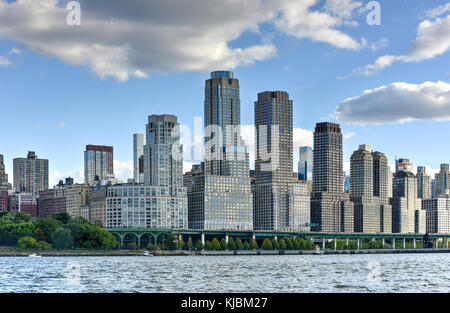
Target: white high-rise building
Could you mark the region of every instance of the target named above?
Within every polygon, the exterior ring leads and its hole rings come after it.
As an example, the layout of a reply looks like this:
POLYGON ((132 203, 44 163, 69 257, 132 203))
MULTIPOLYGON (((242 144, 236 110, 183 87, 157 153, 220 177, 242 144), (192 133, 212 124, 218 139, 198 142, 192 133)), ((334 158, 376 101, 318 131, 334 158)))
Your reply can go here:
POLYGON ((151 115, 148 119, 146 144, 144 148, 144 184, 132 183, 112 186, 107 189, 106 208, 106 228, 149 228, 184 229, 188 227, 188 205, 186 189, 183 185, 182 151, 183 147, 180 143, 179 126, 176 115, 151 115))

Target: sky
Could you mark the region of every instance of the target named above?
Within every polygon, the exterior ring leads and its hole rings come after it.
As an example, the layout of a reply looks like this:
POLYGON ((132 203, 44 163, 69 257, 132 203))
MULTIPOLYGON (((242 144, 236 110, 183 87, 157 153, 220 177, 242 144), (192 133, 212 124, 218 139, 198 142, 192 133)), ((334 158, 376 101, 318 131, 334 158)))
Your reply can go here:
MULTIPOLYGON (((204 84, 212 70, 232 70, 240 82, 242 136, 249 145, 252 159, 254 105, 258 92, 269 90, 283 90, 288 92, 294 104, 294 165, 298 159, 298 146, 311 145, 316 122, 340 122, 344 133, 344 163, 347 171, 351 154, 361 144, 371 144, 374 150, 385 152, 392 166, 396 157, 410 158, 414 166, 425 165, 431 175, 438 169, 440 163, 450 162, 450 145, 445 144, 450 130, 450 1, 386 0, 378 1, 379 8, 370 1, 336 0, 169 0, 113 0, 79 1, 80 25, 76 25, 78 15, 77 6, 66 7, 69 1, 47 0, 0 0, 0 154, 5 155, 6 169, 12 181, 12 159, 26 156, 28 150, 35 151, 38 156, 50 160, 50 186, 69 175, 79 182, 83 182, 83 152, 87 144, 114 145, 114 170, 117 178, 124 180, 132 177, 132 133, 144 133, 148 114, 177 114, 180 123, 193 129, 194 119, 203 116, 204 84)), ((185 159, 185 171, 197 161, 185 159)))

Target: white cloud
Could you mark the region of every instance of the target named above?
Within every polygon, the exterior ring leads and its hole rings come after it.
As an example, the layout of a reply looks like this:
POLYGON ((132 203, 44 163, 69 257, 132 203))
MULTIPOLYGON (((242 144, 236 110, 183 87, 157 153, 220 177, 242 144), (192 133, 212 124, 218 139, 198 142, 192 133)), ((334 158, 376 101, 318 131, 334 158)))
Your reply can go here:
POLYGON ((60 179, 61 180, 65 181, 66 178, 70 177, 74 179, 74 183, 84 183, 84 172, 83 170, 77 171, 71 171, 61 172, 56 170, 52 172, 49 178, 49 187, 52 188, 59 183, 60 179))
POLYGON ((450 84, 440 81, 436 82, 425 82, 421 84, 410 84, 402 82, 396 82, 386 86, 364 91, 362 95, 347 99, 336 107, 334 115, 337 120, 341 122, 357 124, 379 124, 393 122, 407 122, 415 120, 426 120, 445 121, 450 120, 450 84))
POLYGON ((346 140, 350 139, 356 135, 357 134, 353 132, 345 133, 344 131, 343 135, 344 139, 348 139, 346 140))
POLYGON ((430 18, 434 18, 440 16, 449 11, 450 11, 450 3, 446 3, 448 4, 440 5, 439 7, 429 10, 425 12, 425 16, 430 18))
POLYGON ((450 14, 444 18, 438 18, 433 21, 427 20, 421 22, 418 27, 416 39, 412 41, 410 50, 407 55, 385 55, 380 57, 373 63, 353 70, 351 74, 366 76, 372 75, 380 71, 396 62, 408 63, 415 62, 419 62, 434 58, 445 53, 450 50, 450 14))
POLYGON ((113 162, 115 178, 124 182, 127 182, 128 178, 133 178, 133 160, 125 161, 114 160, 113 162))
POLYGON ((20 43, 37 53, 58 58, 70 65, 88 67, 101 78, 113 77, 122 82, 132 77, 143 78, 152 72, 189 71, 207 71, 219 68, 232 69, 239 66, 251 65, 255 63, 276 56, 277 48, 261 33, 261 42, 250 46, 233 47, 229 44, 248 30, 259 34, 259 25, 266 23, 272 24, 280 31, 299 38, 304 38, 329 44, 339 48, 357 50, 366 46, 365 41, 358 42, 339 28, 345 26, 355 24, 351 19, 355 9, 361 6, 360 2, 349 0, 328 0, 325 4, 319 0, 235 0, 231 1, 211 0, 182 1, 178 0, 154 0, 150 1, 128 0, 99 0, 93 1, 81 0, 81 26, 70 26, 66 24, 65 4, 69 1, 47 0, 23 0, 12 2, 0 0, 0 36, 20 43))
POLYGON ((361 3, 349 0, 331 0, 327 1, 324 7, 324 11, 311 11, 311 7, 316 5, 321 1, 315 0, 305 0, 301 1, 295 0, 280 1, 278 5, 280 9, 281 13, 278 19, 276 19, 275 24, 278 28, 286 33, 299 38, 307 38, 314 41, 327 43, 339 48, 357 50, 363 48, 363 44, 357 41, 345 33, 336 28, 346 24, 351 16, 354 9, 361 6, 361 3))

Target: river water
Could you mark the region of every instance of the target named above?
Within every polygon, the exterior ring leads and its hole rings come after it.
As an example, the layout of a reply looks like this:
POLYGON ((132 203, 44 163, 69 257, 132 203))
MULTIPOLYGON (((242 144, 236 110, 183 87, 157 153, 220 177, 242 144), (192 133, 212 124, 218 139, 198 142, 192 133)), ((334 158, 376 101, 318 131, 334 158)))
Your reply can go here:
POLYGON ((17 257, 0 257, 0 292, 182 292, 269 292, 280 292, 284 293, 297 292, 450 292, 450 272, 448 268, 450 261, 450 254, 384 254, 382 255, 303 255, 281 256, 220 256, 126 257, 45 257, 39 258, 17 257))

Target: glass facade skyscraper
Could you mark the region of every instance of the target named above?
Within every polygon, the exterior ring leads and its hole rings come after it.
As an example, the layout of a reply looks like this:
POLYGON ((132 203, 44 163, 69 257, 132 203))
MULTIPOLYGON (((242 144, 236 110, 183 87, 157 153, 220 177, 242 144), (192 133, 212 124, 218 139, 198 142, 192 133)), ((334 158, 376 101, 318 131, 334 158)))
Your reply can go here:
POLYGON ((298 174, 298 179, 301 180, 305 180, 312 181, 313 179, 313 151, 312 147, 304 146, 299 148, 299 153, 298 174))
POLYGON ((114 177, 113 160, 113 147, 109 146, 87 145, 84 154, 84 161, 85 183, 92 185, 97 179, 101 181, 109 178, 114 177))
POLYGON ((247 230, 253 229, 253 203, 249 172, 249 157, 240 134, 240 111, 239 82, 230 71, 217 71, 211 73, 210 79, 205 82, 204 117, 205 131, 205 138, 203 174, 192 177, 189 198, 189 227, 195 229, 214 229, 247 230))

